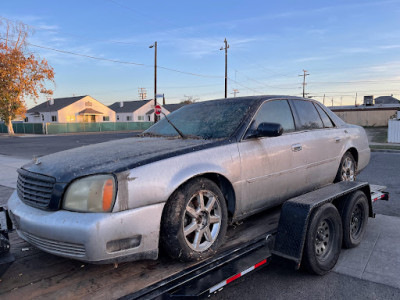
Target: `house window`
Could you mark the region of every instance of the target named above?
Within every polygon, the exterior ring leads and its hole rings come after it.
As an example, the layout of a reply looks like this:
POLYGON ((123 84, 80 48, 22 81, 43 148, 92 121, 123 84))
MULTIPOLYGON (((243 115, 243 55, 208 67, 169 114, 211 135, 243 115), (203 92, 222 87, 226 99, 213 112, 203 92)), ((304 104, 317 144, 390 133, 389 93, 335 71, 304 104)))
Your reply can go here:
POLYGON ((144 116, 138 116, 138 120, 140 121, 144 121, 144 116))
POLYGON ((57 116, 52 116, 52 122, 57 122, 57 116))
POLYGON ((126 119, 127 121, 131 121, 132 119, 132 117, 131 116, 127 116, 126 119))
POLYGON ((29 120, 27 116, 24 120, 25 122, 29 122, 27 121, 29 120))
POLYGON ((41 115, 42 121, 44 121, 44 115, 43 114, 41 115))
POLYGON ((116 116, 117 121, 119 121, 119 115, 116 116))
POLYGON ((109 116, 103 116, 103 121, 109 121, 109 116))

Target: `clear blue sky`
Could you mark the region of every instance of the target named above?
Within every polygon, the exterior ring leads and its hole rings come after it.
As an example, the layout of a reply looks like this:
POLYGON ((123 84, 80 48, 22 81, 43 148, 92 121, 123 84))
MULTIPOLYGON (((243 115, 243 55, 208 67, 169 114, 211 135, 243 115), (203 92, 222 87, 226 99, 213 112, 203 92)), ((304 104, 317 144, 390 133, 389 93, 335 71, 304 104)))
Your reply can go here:
MULTIPOLYGON (((154 68, 154 50, 148 46, 158 41, 158 66, 203 76, 194 76, 165 69, 158 68, 158 92, 166 95, 167 103, 177 103, 190 96, 200 101, 224 97, 224 52, 220 50, 226 37, 230 46, 228 53, 228 93, 231 98, 233 89, 239 89, 239 96, 265 94, 301 95, 302 69, 308 70, 306 93, 321 101, 326 93, 326 105, 331 105, 333 96, 334 105, 354 104, 356 91, 359 104, 364 95, 391 95, 400 98, 400 1, 391 0, 299 1, 234 1, 230 0, 176 1, 155 0, 151 1, 104 0, 90 1, 14 1, 2 1, 0 16, 13 20, 19 20, 31 26, 35 31, 29 40, 30 44, 101 58, 146 65, 123 64, 97 60, 30 46, 32 51, 47 59, 56 71, 54 98, 88 94, 108 105, 117 101, 137 100, 139 87, 147 88, 148 98, 153 98, 154 68)), ((28 99, 28 108, 35 104, 28 99)))

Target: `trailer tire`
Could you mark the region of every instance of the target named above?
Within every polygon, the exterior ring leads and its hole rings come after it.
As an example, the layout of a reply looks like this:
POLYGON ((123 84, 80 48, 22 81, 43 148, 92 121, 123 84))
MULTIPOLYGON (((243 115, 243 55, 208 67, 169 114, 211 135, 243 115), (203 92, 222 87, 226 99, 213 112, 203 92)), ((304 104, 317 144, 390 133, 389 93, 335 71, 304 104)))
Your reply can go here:
POLYGON ((357 169, 357 164, 352 154, 348 151, 343 155, 334 181, 334 182, 349 181, 355 181, 356 177, 357 169))
POLYGON ((303 264, 308 271, 315 274, 323 275, 329 272, 335 265, 340 254, 342 242, 342 226, 340 214, 334 205, 330 203, 327 203, 316 209, 312 214, 309 221, 303 256, 303 264))
POLYGON ((369 206, 367 198, 365 194, 361 191, 356 191, 349 196, 341 205, 340 212, 342 220, 343 228, 343 248, 353 248, 359 245, 363 238, 368 220, 369 206))
POLYGON ((160 241, 161 246, 167 253, 170 257, 184 261, 195 261, 205 258, 214 254, 224 241, 225 236, 228 224, 228 213, 225 198, 217 185, 209 179, 200 177, 189 181, 176 190, 171 196, 166 204, 163 212, 161 224, 160 241))

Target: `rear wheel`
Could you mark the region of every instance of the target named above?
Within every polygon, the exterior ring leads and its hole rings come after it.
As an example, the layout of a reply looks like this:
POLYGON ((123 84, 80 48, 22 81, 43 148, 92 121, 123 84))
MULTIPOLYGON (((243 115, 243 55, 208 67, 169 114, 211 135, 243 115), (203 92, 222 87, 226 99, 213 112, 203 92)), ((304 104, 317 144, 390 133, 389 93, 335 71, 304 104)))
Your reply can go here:
POLYGON ((369 206, 367 198, 365 194, 361 191, 357 191, 353 193, 346 199, 341 208, 341 213, 343 228, 343 248, 351 248, 355 247, 359 245, 363 238, 368 220, 369 206))
POLYGON ((353 156, 350 152, 346 152, 342 158, 339 167, 337 174, 335 178, 335 182, 346 181, 355 181, 356 177, 357 165, 355 160, 353 156))
POLYGON ((307 233, 303 256, 303 265, 312 273, 322 275, 328 273, 335 265, 338 259, 341 250, 342 238, 342 228, 341 219, 339 213, 334 205, 327 203, 316 209, 311 216, 307 233))
POLYGON ((216 184, 210 180, 205 178, 197 178, 190 181, 174 192, 167 203, 163 213, 161 227, 161 245, 170 256, 185 261, 191 261, 201 259, 213 255, 223 242, 227 227, 227 209, 224 197, 216 184))

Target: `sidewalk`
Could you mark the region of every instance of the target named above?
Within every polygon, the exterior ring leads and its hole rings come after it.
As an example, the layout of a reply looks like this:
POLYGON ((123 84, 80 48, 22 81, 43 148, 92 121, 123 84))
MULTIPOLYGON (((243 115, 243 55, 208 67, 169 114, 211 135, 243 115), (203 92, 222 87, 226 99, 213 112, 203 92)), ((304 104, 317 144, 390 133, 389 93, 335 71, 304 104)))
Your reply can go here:
POLYGON ((16 188, 17 178, 18 178, 17 169, 18 169, 23 165, 29 162, 29 160, 25 159, 16 158, 4 155, 0 155, 0 185, 11 188, 16 188))
POLYGON ((388 285, 396 288, 400 288, 400 218, 391 216, 381 215, 376 215, 375 219, 369 218, 365 236, 362 242, 357 248, 349 249, 342 249, 338 262, 334 270, 336 272, 365 280, 388 285))

